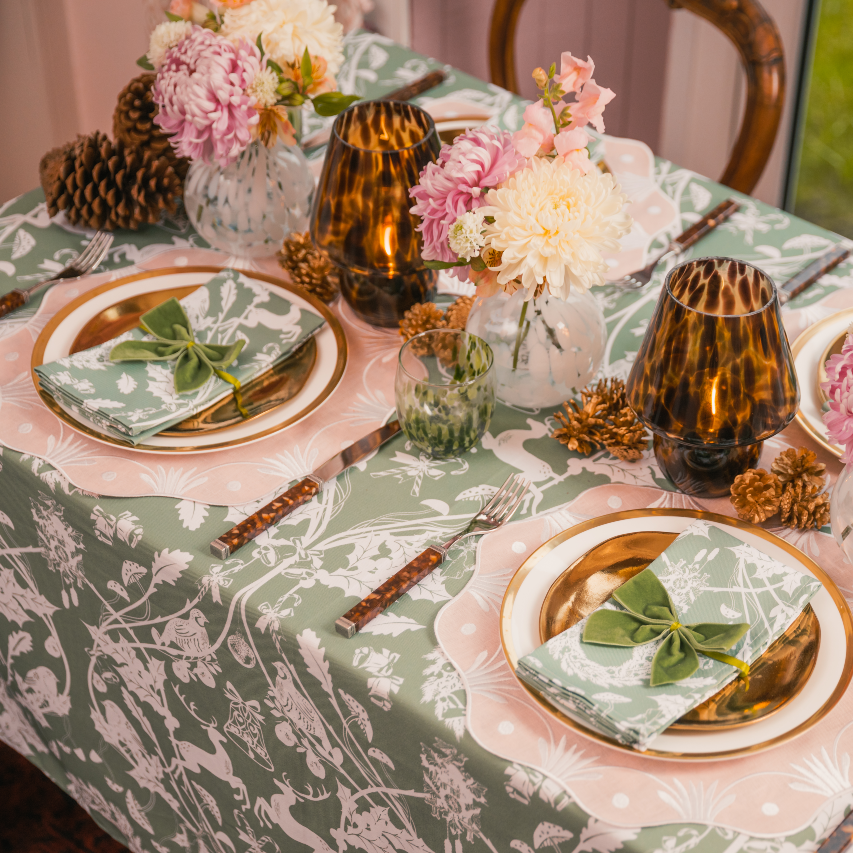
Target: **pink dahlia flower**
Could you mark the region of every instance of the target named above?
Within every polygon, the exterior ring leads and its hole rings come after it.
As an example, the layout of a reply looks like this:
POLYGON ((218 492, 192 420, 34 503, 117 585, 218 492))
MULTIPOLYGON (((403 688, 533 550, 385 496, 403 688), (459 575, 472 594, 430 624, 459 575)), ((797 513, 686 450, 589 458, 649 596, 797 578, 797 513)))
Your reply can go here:
POLYGON ((256 46, 243 40, 235 45, 211 31, 195 26, 186 38, 168 52, 158 72, 153 91, 153 99, 160 108, 155 121, 165 133, 172 134, 171 142, 178 155, 211 163, 215 161, 223 168, 234 162, 251 141, 251 128, 258 123, 258 113, 246 91, 260 70, 261 56, 256 46))
MULTIPOLYGON (((452 262, 458 259, 448 244, 448 232, 459 216, 485 205, 484 193, 489 189, 495 188, 524 165, 524 160, 514 150, 511 132, 487 127, 472 130, 457 137, 452 145, 446 145, 442 148, 437 162, 428 164, 420 174, 419 183, 410 189, 409 194, 416 201, 410 211, 421 218, 420 231, 424 239, 423 259, 452 262)), ((468 268, 455 268, 454 274, 463 280, 467 279, 468 268)))
POLYGON ((845 446, 844 462, 853 462, 853 335, 848 335, 841 353, 833 356, 825 363, 829 381, 822 385, 829 398, 829 410, 824 414, 823 419, 828 431, 830 441, 845 446))

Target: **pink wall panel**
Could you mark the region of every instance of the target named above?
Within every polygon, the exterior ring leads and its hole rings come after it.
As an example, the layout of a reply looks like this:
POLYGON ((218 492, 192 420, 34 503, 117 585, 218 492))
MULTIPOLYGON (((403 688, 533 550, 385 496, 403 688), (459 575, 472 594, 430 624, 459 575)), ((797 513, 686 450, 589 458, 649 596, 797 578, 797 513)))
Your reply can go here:
MULTIPOLYGON (((666 66, 667 44, 671 14, 664 0, 528 0, 521 14, 516 44, 517 66, 523 96, 535 97, 535 87, 529 75, 534 67, 557 61, 563 49, 584 57, 591 54, 596 63, 596 78, 599 83, 614 90, 618 97, 607 107, 606 124, 608 133, 642 139, 655 149, 659 141, 666 66)), ((488 80, 488 27, 493 0, 416 0, 412 4, 412 44, 414 49, 488 80)))

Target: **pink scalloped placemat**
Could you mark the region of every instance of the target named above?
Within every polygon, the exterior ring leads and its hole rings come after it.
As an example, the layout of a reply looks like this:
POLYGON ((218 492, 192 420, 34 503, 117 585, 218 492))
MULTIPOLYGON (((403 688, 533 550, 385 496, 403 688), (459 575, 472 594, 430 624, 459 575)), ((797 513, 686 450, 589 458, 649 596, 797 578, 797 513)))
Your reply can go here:
MULTIPOLYGON (((514 572, 531 552, 558 532, 584 519, 619 511, 652 507, 691 508, 731 514, 731 505, 722 499, 698 502, 684 495, 629 485, 606 485, 593 488, 558 511, 502 529, 480 540, 475 575, 464 591, 441 611, 435 624, 438 642, 461 675, 467 694, 466 724, 472 736, 487 750, 513 763, 507 770, 506 788, 511 795, 525 802, 535 795, 556 804, 567 795, 591 815, 609 824, 637 827, 688 821, 722 826, 756 835, 788 835, 809 824, 822 809, 828 821, 837 812, 839 821, 850 798, 849 754, 853 747, 853 690, 849 689, 837 706, 816 726, 789 743, 755 755, 723 761, 692 762, 652 759, 613 748, 583 736, 548 713, 520 686, 504 656, 499 636, 499 613, 503 595, 514 572)), ((815 532, 769 528, 811 555, 850 598, 851 569, 831 536, 815 532)), ((784 446, 777 438, 765 454, 765 467, 784 446)), ((788 442, 801 446, 799 428, 788 428, 788 442)))
POLYGON ((116 271, 69 284, 56 286, 47 293, 35 317, 13 334, 0 339, 0 444, 45 460, 61 471, 74 485, 97 494, 124 497, 144 495, 163 495, 217 505, 241 505, 260 500, 285 483, 304 475, 340 449, 381 424, 394 406, 393 383, 400 338, 393 330, 378 330, 360 321, 340 298, 332 309, 340 320, 347 339, 348 359, 344 375, 334 392, 303 421, 255 442, 198 454, 144 453, 105 444, 74 431, 48 410, 36 393, 29 368, 35 339, 50 317, 84 291, 144 269, 192 265, 231 265, 281 276, 282 271, 273 258, 248 264, 210 250, 195 249, 165 252, 147 264, 116 271))

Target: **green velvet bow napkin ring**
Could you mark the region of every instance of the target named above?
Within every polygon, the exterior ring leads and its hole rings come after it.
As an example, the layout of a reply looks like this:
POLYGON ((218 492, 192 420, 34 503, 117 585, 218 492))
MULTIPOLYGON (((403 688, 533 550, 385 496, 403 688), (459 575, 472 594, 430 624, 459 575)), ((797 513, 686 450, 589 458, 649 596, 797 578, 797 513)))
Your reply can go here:
MULTIPOLYGON (((140 326, 157 340, 150 341, 125 341, 113 347, 110 353, 110 360, 115 362, 128 361, 175 361, 174 386, 177 394, 198 390, 215 374, 235 387, 235 397, 239 394, 240 383, 237 379, 222 370, 235 360, 243 348, 246 341, 240 340, 228 345, 204 344, 196 342, 190 322, 183 308, 176 298, 171 298, 140 317, 140 326)), ((243 414, 247 416, 238 395, 238 406, 243 414)))
POLYGON ((749 628, 749 623, 698 623, 682 625, 667 590, 653 572, 644 569, 613 593, 613 598, 627 610, 599 609, 589 616, 583 634, 583 642, 626 647, 637 646, 663 640, 653 659, 650 683, 652 687, 679 681, 692 675, 699 667, 698 653, 739 668, 743 676, 749 675, 749 665, 724 653, 742 638, 749 628))

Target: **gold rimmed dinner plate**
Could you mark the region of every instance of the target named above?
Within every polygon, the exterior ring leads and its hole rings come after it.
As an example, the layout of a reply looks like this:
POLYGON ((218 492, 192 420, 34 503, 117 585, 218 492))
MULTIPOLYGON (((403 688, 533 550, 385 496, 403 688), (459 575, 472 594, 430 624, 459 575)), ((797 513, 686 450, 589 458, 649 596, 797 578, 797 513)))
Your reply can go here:
MULTIPOLYGON (((752 724, 774 713, 800 692, 812 674, 820 641, 820 624, 812 608, 808 605, 799 617, 751 666, 748 686, 740 679, 734 679, 717 693, 679 719, 669 728, 684 730, 722 729, 752 724)), ((678 534, 670 532, 640 531, 614 537, 596 545, 575 561, 550 587, 543 602, 539 619, 539 638, 542 644, 571 627, 601 606, 621 585, 644 569, 672 543, 678 534)))
POLYGON ((821 382, 826 382, 825 362, 834 352, 838 351, 853 320, 853 307, 831 315, 814 324, 801 333, 793 343, 791 349, 801 390, 801 400, 796 419, 809 436, 823 448, 839 458, 843 455, 843 448, 830 442, 822 417, 826 396, 820 387, 821 382))
MULTIPOLYGON (((293 303, 319 314, 327 321, 320 331, 281 363, 246 385, 243 390, 251 405, 251 418, 241 418, 230 396, 200 413, 136 446, 115 438, 60 406, 41 386, 34 371, 33 378, 36 389, 47 406, 70 427, 99 441, 143 452, 202 452, 235 446, 265 437, 297 422, 316 409, 336 388, 344 373, 347 357, 346 339, 338 318, 318 299, 277 278, 256 272, 240 271, 247 277, 284 290, 293 303)), ((80 296, 55 315, 45 327, 34 344, 31 368, 109 340, 137 325, 141 314, 168 298, 186 296, 222 270, 218 266, 185 266, 147 271, 109 282, 80 296)))
MULTIPOLYGON (((593 548, 613 538, 631 533, 677 535, 698 518, 714 523, 786 565, 818 579, 823 585, 810 603, 820 625, 820 639, 812 673, 805 686, 772 713, 750 725, 665 730, 642 755, 654 758, 702 761, 732 758, 771 748, 800 735, 826 717, 843 696, 853 675, 853 619, 844 597, 826 573, 801 550, 754 524, 711 513, 690 510, 646 509, 615 513, 583 522, 553 537, 530 555, 514 574, 504 595, 500 616, 500 633, 503 650, 513 673, 520 658, 540 646, 540 610, 549 591, 565 570, 593 548)), ((522 687, 548 714, 586 737, 636 755, 634 750, 559 712, 532 689, 519 680, 522 687)), ((658 547, 666 541, 660 537, 654 547, 658 547)))

